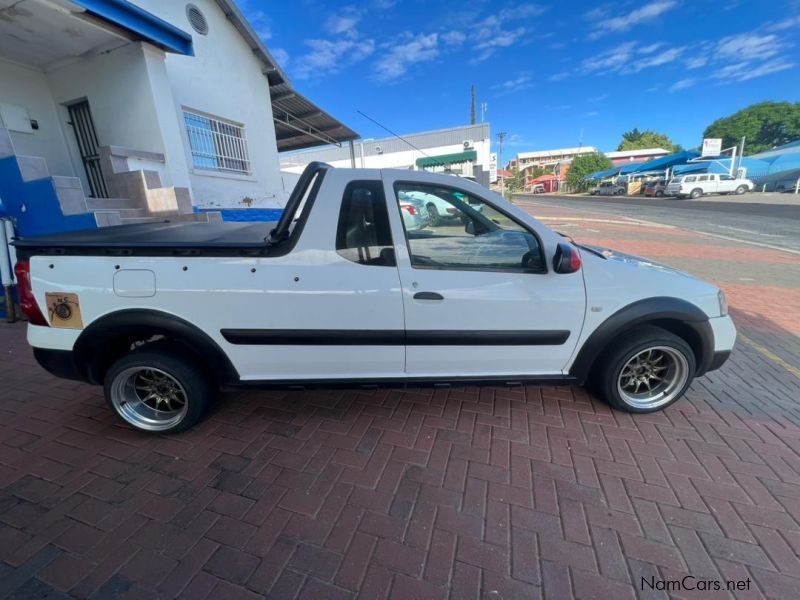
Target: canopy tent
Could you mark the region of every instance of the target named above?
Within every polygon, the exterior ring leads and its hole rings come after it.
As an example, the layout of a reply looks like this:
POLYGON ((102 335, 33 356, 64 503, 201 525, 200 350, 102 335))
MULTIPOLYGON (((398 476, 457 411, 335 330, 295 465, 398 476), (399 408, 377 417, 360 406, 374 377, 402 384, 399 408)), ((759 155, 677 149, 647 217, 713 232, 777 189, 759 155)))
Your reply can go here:
MULTIPOLYGON (((730 173, 731 158, 715 158, 710 160, 696 161, 683 165, 679 165, 674 168, 674 173, 679 174, 700 173, 704 172, 713 173, 730 173)), ((761 178, 769 173, 769 163, 763 160, 756 159, 751 157, 744 157, 740 159, 736 158, 736 167, 746 168, 747 178, 761 178)))
POLYGON ((619 174, 626 165, 622 165, 613 167, 607 170, 594 173, 589 176, 585 177, 586 180, 591 179, 603 179, 615 176, 619 174))
POLYGON ((690 160, 701 155, 698 151, 690 150, 685 150, 646 162, 638 164, 634 172, 651 171, 664 171, 670 168, 687 163, 690 160))

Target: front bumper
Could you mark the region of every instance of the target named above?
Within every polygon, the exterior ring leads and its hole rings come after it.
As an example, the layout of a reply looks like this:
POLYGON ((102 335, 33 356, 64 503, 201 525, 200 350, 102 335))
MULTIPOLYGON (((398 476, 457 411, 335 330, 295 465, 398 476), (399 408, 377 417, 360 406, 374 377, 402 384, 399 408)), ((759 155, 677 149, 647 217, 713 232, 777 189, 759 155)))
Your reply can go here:
POLYGON ((706 371, 710 371, 720 368, 728 359, 735 344, 736 336, 736 328, 730 316, 726 315, 721 317, 711 318, 708 322, 713 333, 714 341, 713 353, 709 364, 706 371))

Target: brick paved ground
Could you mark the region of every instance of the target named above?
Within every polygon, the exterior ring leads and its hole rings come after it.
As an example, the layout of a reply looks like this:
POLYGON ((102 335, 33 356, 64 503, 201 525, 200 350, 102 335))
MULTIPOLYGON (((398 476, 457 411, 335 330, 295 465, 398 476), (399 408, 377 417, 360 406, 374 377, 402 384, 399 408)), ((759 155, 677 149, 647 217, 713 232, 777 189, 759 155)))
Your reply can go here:
POLYGON ((0 597, 253 598, 441 598, 634 597, 643 577, 678 578, 687 573, 706 579, 752 579, 747 597, 800 598, 800 382, 774 359, 796 366, 800 332, 799 267, 782 253, 687 235, 681 231, 621 222, 585 221, 602 216, 530 205, 530 209, 569 233, 637 252, 716 280, 728 290, 734 315, 752 345, 740 343, 725 368, 697 381, 685 399, 659 414, 636 416, 613 412, 579 388, 540 387, 250 393, 225 396, 211 419, 186 434, 170 438, 142 436, 118 424, 106 408, 98 389, 49 377, 35 365, 20 325, 0 325, 0 597), (700 250, 714 257, 713 263, 696 258, 700 250))

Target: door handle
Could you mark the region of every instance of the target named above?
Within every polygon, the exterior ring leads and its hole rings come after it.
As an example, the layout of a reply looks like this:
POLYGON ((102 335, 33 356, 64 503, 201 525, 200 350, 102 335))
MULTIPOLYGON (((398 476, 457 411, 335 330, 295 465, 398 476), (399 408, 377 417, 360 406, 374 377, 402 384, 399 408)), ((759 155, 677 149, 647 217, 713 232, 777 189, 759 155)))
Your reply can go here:
POLYGON ((424 292, 418 292, 414 294, 413 298, 419 300, 442 300, 445 298, 441 294, 434 292, 422 291, 424 292))

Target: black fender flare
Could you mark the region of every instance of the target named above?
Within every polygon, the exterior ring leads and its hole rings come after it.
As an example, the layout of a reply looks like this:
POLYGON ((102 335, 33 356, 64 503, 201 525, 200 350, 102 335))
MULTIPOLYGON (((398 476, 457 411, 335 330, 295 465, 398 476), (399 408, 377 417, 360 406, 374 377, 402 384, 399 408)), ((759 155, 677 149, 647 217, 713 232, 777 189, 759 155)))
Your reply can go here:
POLYGON ((73 354, 85 380, 97 384, 102 383, 102 373, 97 373, 93 366, 103 362, 99 353, 116 338, 132 336, 148 336, 161 335, 174 339, 203 360, 210 370, 217 382, 222 386, 239 382, 240 377, 227 355, 214 340, 194 324, 172 314, 149 309, 127 309, 107 314, 97 319, 84 329, 74 344, 73 354))
POLYGON ((708 315, 697 306, 685 300, 672 297, 654 297, 634 302, 620 309, 599 325, 586 340, 580 349, 570 369, 570 375, 582 384, 586 381, 596 361, 608 345, 627 331, 644 324, 651 324, 662 327, 684 337, 691 337, 687 341, 695 352, 697 363, 696 376, 704 374, 709 368, 714 352, 714 339, 708 315))

